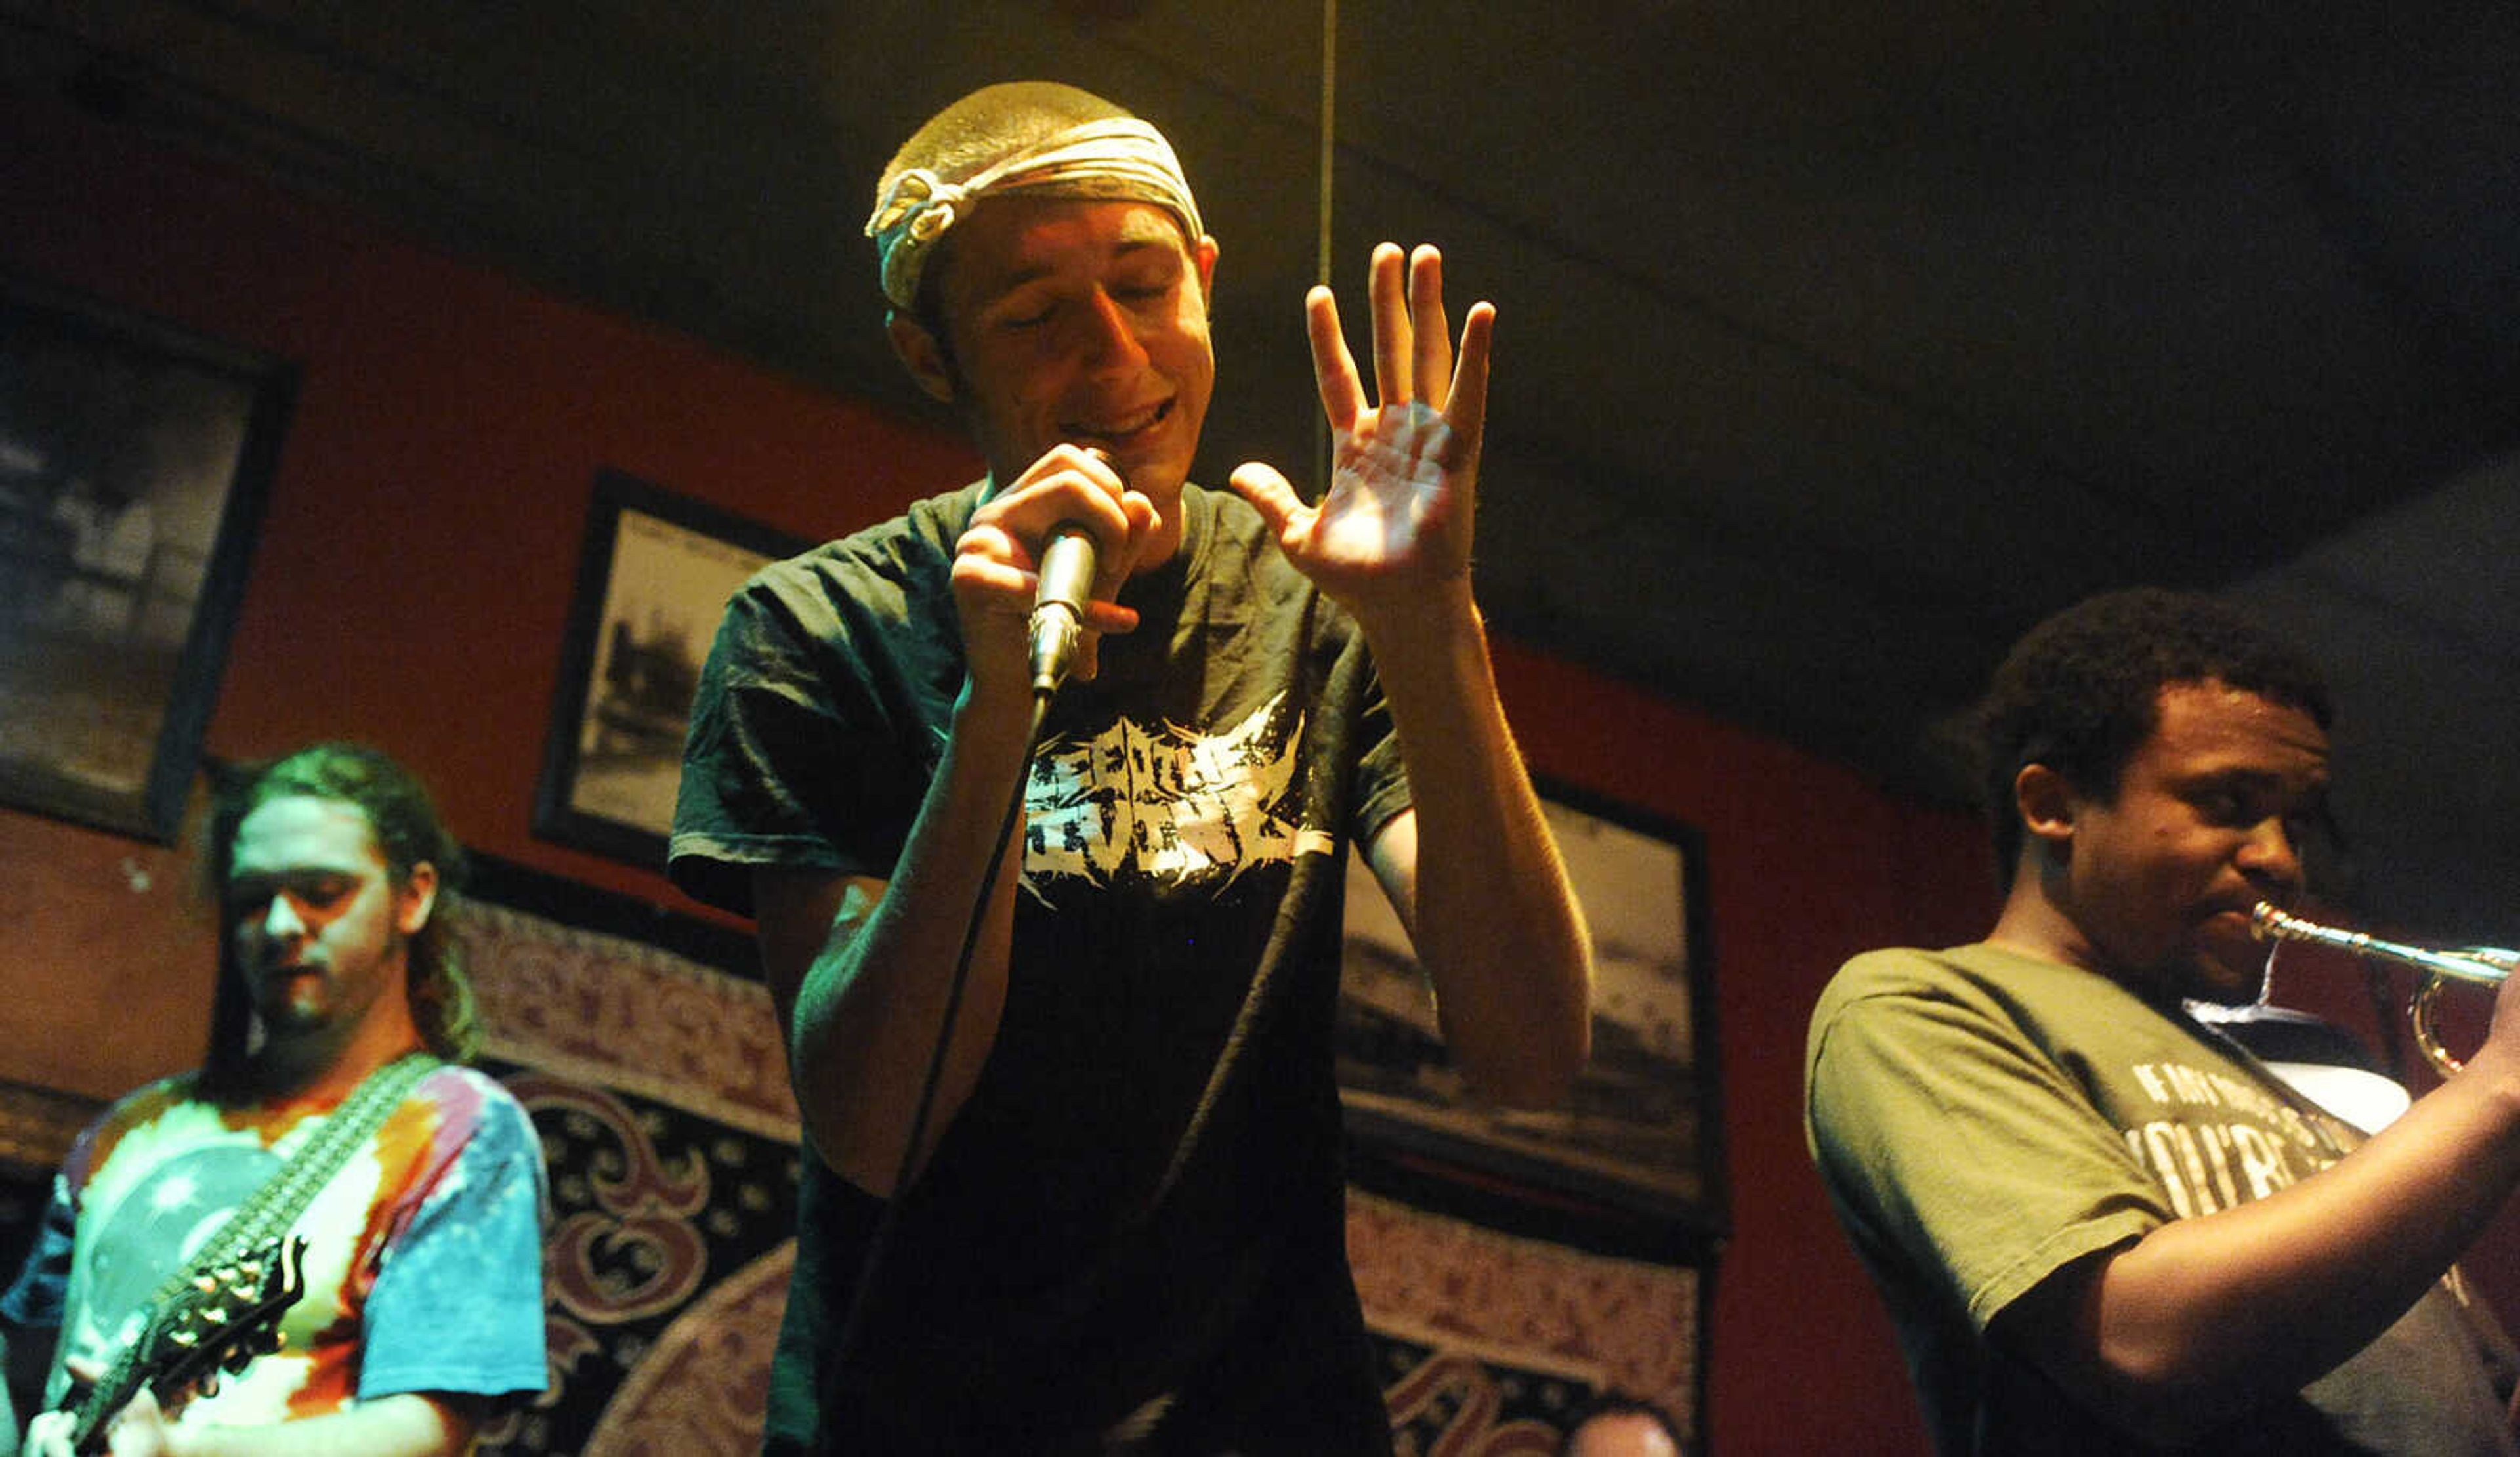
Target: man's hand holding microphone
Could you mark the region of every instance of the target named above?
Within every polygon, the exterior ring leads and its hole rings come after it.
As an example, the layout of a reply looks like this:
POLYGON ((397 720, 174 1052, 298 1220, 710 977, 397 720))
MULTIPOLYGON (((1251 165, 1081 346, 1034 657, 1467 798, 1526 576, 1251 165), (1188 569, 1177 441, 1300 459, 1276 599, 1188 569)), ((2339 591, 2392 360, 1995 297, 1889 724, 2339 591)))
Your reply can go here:
POLYGON ((984 500, 958 543, 953 581, 974 693, 992 695, 1020 683, 1032 698, 1047 698, 1071 674, 1089 679, 1096 674, 1099 637, 1135 629, 1139 614, 1111 600, 1164 526, 1150 499, 1129 488, 1111 456, 1099 448, 1063 443, 1049 450, 1017 478, 984 500))

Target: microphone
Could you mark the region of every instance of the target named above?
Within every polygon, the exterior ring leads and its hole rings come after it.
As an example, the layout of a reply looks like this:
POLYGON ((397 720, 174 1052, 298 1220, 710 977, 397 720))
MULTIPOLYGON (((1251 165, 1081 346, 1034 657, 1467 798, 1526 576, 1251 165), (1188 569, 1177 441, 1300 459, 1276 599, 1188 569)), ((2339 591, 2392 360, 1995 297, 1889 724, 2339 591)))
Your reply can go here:
POLYGON ((1052 527, 1041 557, 1036 601, 1030 619, 1032 689, 1036 696, 1053 696, 1068 675, 1082 638, 1082 622, 1087 604, 1091 601, 1097 567, 1098 543, 1080 524, 1070 522, 1052 527))

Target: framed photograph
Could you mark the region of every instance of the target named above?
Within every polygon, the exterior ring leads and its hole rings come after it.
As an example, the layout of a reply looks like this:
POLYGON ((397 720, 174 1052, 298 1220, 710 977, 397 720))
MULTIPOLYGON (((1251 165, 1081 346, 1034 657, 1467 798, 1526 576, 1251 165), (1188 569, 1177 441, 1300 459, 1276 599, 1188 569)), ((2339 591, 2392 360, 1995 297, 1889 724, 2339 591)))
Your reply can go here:
POLYGON ((1590 1063, 1563 1104, 1541 1112, 1500 1109, 1471 1098, 1441 1040, 1428 984, 1395 914, 1360 856, 1350 855, 1337 1067, 1350 1136, 1367 1164, 1415 1170, 1421 1199, 1429 1171, 1489 1207, 1554 1210, 1550 1233, 1590 1222, 1644 1231, 1656 1253, 1711 1249, 1728 1230, 1722 1167, 1708 937, 1700 838, 1693 829, 1546 783, 1542 800, 1593 935, 1597 981, 1590 1063))
POLYGON ((693 694, 728 599, 755 569, 808 545, 796 537, 608 469, 596 478, 535 809, 534 831, 547 839, 662 871, 693 694))
POLYGON ((0 799, 63 818, 164 843, 176 838, 223 665, 249 555, 296 383, 293 366, 40 283, 0 279, 0 799))

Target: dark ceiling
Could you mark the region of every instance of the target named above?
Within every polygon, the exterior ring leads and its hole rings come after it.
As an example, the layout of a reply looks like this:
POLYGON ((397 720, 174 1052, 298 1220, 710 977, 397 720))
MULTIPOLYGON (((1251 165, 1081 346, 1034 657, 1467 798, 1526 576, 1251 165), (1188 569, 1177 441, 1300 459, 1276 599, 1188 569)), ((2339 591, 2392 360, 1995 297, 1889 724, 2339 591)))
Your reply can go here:
MULTIPOLYGON (((1825 5, 1807 0, 1563 0, 1543 6, 1351 4, 1337 12, 1330 277, 1352 296, 1375 239, 1443 243, 1457 297, 1491 296, 1502 313, 1480 540, 1480 591, 1493 622, 1519 639, 1844 760, 1897 789, 1953 792, 1939 732, 2022 627, 2091 590, 2146 580, 2220 588, 2265 608, 2316 645, 2341 685, 2340 797, 2370 915, 2459 936, 2520 938, 2520 23, 2511 5, 2126 3, 1825 5)), ((62 88, 95 110, 357 204, 411 232, 574 296, 655 320, 805 378, 921 409, 883 349, 863 217, 883 157, 926 114, 978 82, 1040 75, 1083 83, 1153 118, 1175 138, 1224 252, 1216 313, 1223 381, 1201 477, 1262 455, 1301 477, 1315 447, 1298 300, 1319 268, 1325 13, 1311 6, 1080 0, 1017 3, 338 0, 0 0, 0 81, 62 88)))

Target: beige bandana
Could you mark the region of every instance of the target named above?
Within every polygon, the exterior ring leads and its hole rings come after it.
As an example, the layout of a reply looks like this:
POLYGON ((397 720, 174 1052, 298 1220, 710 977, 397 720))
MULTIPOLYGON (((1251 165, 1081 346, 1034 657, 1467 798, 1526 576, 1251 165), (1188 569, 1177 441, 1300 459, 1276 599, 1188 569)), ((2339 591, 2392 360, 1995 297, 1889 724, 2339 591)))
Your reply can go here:
POLYGON ((893 178, 864 229, 878 245, 883 295, 898 309, 915 308, 923 263, 937 242, 985 195, 1033 190, 1062 197, 1146 202, 1173 211, 1192 243, 1204 234, 1195 203, 1170 144, 1151 125, 1134 118, 1107 118, 1069 128, 1013 154, 957 183, 944 181, 926 168, 908 168, 893 178))

